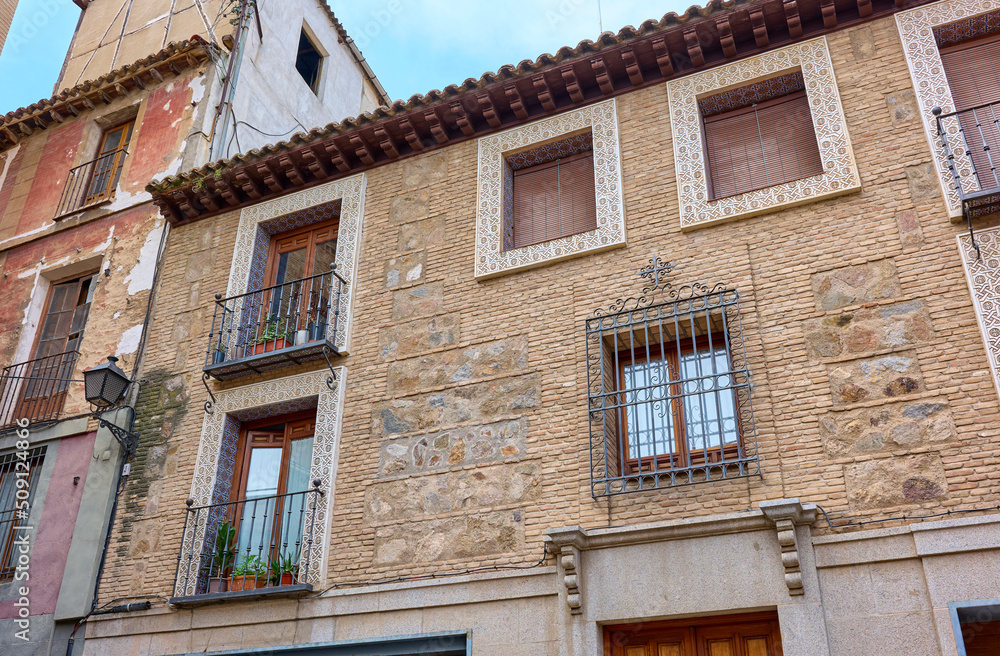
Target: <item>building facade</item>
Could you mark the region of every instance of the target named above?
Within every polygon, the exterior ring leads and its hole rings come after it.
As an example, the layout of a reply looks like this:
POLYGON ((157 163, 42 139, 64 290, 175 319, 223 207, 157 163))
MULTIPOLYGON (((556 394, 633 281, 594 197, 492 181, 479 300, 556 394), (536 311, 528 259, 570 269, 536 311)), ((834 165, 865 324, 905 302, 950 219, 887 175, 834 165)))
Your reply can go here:
POLYGON ((108 558, 108 528, 126 507, 119 503, 121 491, 144 477, 132 468, 128 444, 97 420, 82 384, 83 372, 113 357, 133 384, 121 406, 101 418, 128 431, 134 429, 134 402, 142 386, 142 352, 148 341, 154 283, 169 228, 145 188, 150 180, 205 164, 229 142, 256 147, 297 121, 339 120, 384 100, 380 85, 345 40, 349 38, 324 3, 306 0, 275 5, 255 16, 243 2, 233 14, 199 1, 177 12, 171 2, 126 3, 94 0, 85 5, 55 96, 0 117, 0 294, 5 299, 0 314, 0 582, 0 652, 7 654, 66 654, 68 641, 82 654, 84 635, 77 622, 105 607, 95 590, 108 558), (166 16, 169 30, 152 22, 136 37, 129 28, 142 11, 166 16), (119 35, 109 28, 108 11, 127 18, 119 35), (305 69, 297 57, 301 37, 312 47, 305 69), (210 9, 219 22, 208 27, 192 19, 210 9), (281 84, 299 84, 305 94, 281 93, 281 84), (253 89, 267 85, 276 92, 265 99, 253 89), (262 37, 270 47, 265 54, 260 47, 262 37), (237 74, 242 63, 250 73, 237 74))
POLYGON ((152 607, 94 616, 86 622, 87 654, 536 654, 629 656, 674 654, 819 655, 996 653, 1000 533, 997 434, 1000 346, 996 337, 997 191, 990 145, 1000 143, 993 114, 1000 87, 994 77, 1000 5, 993 0, 831 2, 727 3, 651 22, 323 128, 279 144, 156 181, 147 188, 170 227, 157 281, 136 424, 143 434, 112 541, 100 599, 153 600, 152 607))
POLYGON ((13 20, 13 16, 17 5, 17 0, 3 0, 0 4, 0 52, 2 52, 6 38, 13 20))

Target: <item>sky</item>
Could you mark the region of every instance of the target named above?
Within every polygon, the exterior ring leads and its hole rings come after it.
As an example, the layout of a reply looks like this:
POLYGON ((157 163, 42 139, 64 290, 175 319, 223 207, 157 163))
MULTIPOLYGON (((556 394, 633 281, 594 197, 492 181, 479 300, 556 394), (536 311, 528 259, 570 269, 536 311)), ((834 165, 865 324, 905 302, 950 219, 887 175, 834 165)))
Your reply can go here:
MULTIPOLYGON (((637 26, 648 18, 660 19, 668 11, 682 12, 691 4, 682 0, 600 0, 600 11, 596 0, 394 0, 329 0, 329 4, 356 42, 391 98, 407 100, 412 94, 421 94, 472 78, 478 79, 483 73, 558 50, 561 46, 574 46, 583 39, 595 39, 603 30, 616 32, 626 25, 637 26)), ((0 114, 50 97, 81 11, 70 0, 19 0, 12 27, 0 56, 0 114)))

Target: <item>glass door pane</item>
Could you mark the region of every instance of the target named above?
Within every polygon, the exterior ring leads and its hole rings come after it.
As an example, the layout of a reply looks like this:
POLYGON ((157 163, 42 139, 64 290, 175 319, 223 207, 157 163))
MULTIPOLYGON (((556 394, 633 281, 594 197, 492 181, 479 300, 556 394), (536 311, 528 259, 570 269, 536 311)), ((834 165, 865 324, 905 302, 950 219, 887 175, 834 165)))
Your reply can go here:
POLYGON ((246 490, 240 514, 236 562, 240 563, 250 556, 256 556, 266 563, 271 549, 271 537, 275 507, 274 496, 278 494, 278 490, 282 456, 282 448, 276 447, 262 448, 258 447, 251 450, 246 482, 246 490))
MULTIPOLYGON (((300 559, 300 551, 308 510, 308 494, 298 494, 289 497, 283 512, 279 549, 280 555, 289 557, 296 562, 300 559)), ((287 494, 303 493, 311 488, 310 478, 313 447, 313 437, 292 440, 286 480, 286 490, 287 494)))

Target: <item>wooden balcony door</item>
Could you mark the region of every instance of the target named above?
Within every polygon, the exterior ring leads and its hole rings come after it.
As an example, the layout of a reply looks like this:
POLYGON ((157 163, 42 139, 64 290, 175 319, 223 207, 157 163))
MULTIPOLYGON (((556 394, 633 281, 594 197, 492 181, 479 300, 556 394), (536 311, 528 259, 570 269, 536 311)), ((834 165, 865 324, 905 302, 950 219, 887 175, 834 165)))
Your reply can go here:
POLYGON ((134 128, 134 120, 105 132, 97 157, 94 162, 90 182, 84 204, 87 205, 111 198, 118 184, 134 128))

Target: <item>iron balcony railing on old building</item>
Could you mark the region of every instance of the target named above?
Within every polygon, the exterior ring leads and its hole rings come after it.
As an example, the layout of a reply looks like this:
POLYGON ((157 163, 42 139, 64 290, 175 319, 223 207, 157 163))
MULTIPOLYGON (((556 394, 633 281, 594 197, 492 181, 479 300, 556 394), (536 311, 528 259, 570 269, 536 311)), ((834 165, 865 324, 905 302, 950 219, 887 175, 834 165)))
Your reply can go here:
POLYGON ((128 154, 125 149, 119 149, 70 170, 55 216, 62 216, 82 209, 86 207, 112 199, 120 177, 122 168, 128 154))
POLYGON ((1000 119, 1000 102, 985 104, 949 113, 943 113, 939 106, 931 110, 936 118, 937 130, 956 189, 962 202, 963 215, 971 222, 975 218, 1000 211, 1000 119))
POLYGON ((0 430, 14 426, 19 419, 27 419, 36 422, 58 419, 63 409, 68 391, 79 355, 78 351, 70 351, 4 367, 0 377, 0 430))
POLYGON ((341 305, 345 298, 346 280, 333 268, 328 272, 227 298, 217 295, 204 372, 218 379, 226 379, 249 373, 258 373, 289 363, 301 363, 325 358, 327 352, 337 352, 337 336, 344 323, 341 319, 341 305))
POLYGON ((174 595, 170 602, 175 605, 196 605, 230 597, 253 598, 279 594, 292 596, 312 592, 311 573, 314 569, 312 545, 318 537, 315 524, 317 505, 323 493, 320 480, 313 480, 313 487, 304 491, 268 496, 250 496, 241 500, 196 507, 189 498, 175 580, 174 595))

